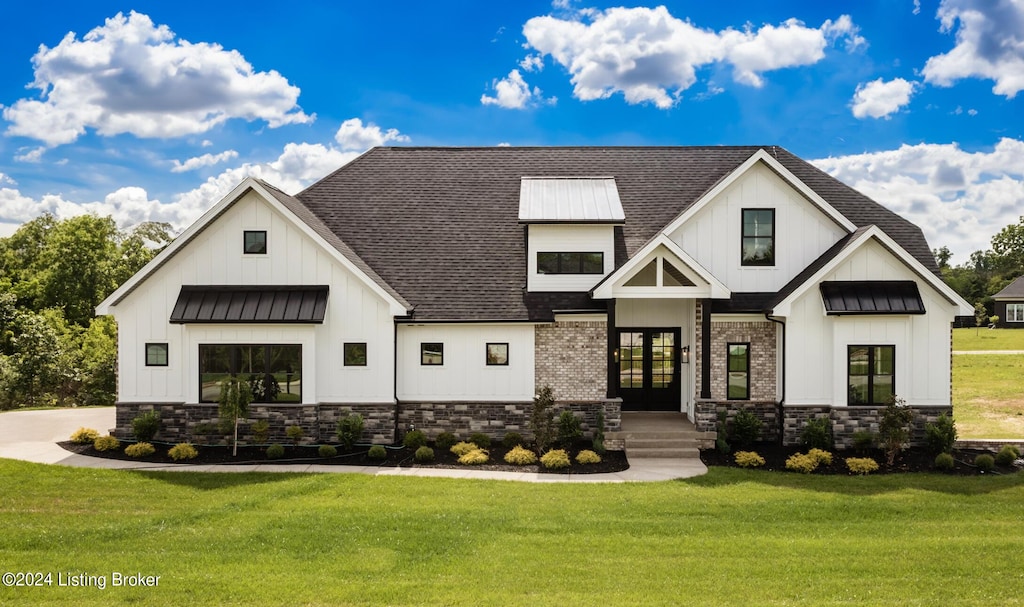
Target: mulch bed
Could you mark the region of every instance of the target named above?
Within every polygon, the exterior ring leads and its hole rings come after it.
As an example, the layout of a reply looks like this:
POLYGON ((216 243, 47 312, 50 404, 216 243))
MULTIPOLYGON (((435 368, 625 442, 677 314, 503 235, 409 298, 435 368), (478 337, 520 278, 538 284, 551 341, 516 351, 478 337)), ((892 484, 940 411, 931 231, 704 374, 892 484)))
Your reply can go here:
MULTIPOLYGON (((955 464, 953 469, 948 471, 937 471, 934 466, 935 455, 923 448, 916 447, 903 450, 897 457, 892 466, 887 465, 887 456, 879 448, 862 452, 849 449, 832 449, 833 463, 829 466, 820 465, 812 474, 836 475, 852 475, 845 465, 845 459, 851 457, 872 457, 879 465, 879 470, 871 474, 887 474, 917 472, 934 472, 953 475, 971 476, 983 474, 973 463, 975 456, 984 453, 995 454, 987 451, 977 450, 955 450, 953 454, 955 464)), ((759 442, 747 448, 734 448, 730 454, 723 454, 714 449, 701 450, 701 459, 708 466, 740 467, 735 463, 734 454, 738 451, 755 451, 765 459, 765 465, 757 469, 786 471, 786 460, 795 453, 807 453, 807 449, 796 446, 785 447, 773 442, 759 442)), ((995 470, 984 474, 989 474, 1013 473, 1017 471, 1016 467, 1003 468, 996 466, 995 470)))
POLYGON ((363 447, 348 453, 342 453, 332 458, 320 458, 317 452, 318 447, 304 447, 286 446, 284 457, 276 459, 268 459, 265 447, 239 446, 237 456, 232 456, 231 446, 212 446, 196 445, 199 454, 197 458, 183 462, 176 462, 166 454, 172 444, 153 443, 157 450, 153 455, 134 459, 124 453, 124 448, 131 443, 123 441, 120 449, 111 451, 98 451, 90 444, 76 444, 69 441, 57 443, 63 448, 74 453, 94 457, 160 464, 172 463, 241 465, 246 464, 303 465, 316 464, 320 465, 466 469, 553 474, 589 474, 619 472, 628 469, 629 464, 623 451, 606 451, 600 463, 584 465, 576 464, 575 457, 579 450, 591 448, 589 444, 581 444, 576 448, 569 450, 571 464, 569 468, 558 470, 548 470, 539 465, 519 466, 506 464, 503 457, 508 450, 499 444, 488 449, 490 460, 487 464, 469 466, 458 463, 455 454, 435 448, 435 461, 426 464, 418 463, 413 458, 414 451, 403 447, 396 448, 388 447, 386 460, 372 460, 367 457, 367 448, 363 447))

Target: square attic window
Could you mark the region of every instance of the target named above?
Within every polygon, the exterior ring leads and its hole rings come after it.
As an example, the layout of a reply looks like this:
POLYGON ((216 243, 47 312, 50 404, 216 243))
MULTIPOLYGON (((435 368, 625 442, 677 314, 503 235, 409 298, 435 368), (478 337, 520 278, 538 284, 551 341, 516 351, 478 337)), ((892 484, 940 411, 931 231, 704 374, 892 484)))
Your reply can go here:
POLYGON ((257 231, 253 230, 244 231, 244 254, 267 254, 267 232, 264 230, 257 231))

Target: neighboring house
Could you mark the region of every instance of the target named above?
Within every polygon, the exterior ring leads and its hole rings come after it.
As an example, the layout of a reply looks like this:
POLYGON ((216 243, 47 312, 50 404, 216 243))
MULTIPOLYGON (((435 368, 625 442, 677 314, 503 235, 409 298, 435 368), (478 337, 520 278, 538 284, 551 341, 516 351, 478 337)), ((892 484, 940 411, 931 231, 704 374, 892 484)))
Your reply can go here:
POLYGON ((994 312, 999 319, 995 326, 1002 328, 1024 328, 1024 275, 1017 278, 994 296, 994 312))
POLYGON ((216 423, 219 381, 232 374, 252 379, 257 402, 250 417, 271 419, 274 437, 282 437, 286 425, 301 425, 311 440, 329 440, 339 417, 357 411, 367 419, 367 438, 391 442, 412 425, 433 435, 441 431, 526 432, 531 402, 539 387, 551 386, 560 405, 578 412, 589 427, 600 409, 610 431, 618 428, 623 410, 682 411, 701 431, 713 432, 719 412, 753 411, 765 421, 766 437, 796 442, 807 418, 829 417, 840 443, 877 423, 879 407, 897 395, 918 412, 918 427, 950 409, 950 321, 974 310, 941 280, 929 247, 918 227, 779 147, 549 148, 375 148, 294 197, 256 179, 246 179, 96 309, 115 316, 119 327, 118 433, 129 434, 131 419, 146 409, 160 410, 166 440, 191 438, 216 423))

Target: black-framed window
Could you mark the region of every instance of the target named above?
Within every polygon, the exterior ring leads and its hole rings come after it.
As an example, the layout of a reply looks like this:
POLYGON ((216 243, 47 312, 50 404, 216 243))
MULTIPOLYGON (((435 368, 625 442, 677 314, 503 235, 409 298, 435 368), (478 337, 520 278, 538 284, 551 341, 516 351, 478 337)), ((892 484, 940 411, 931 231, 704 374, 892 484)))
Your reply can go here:
POLYGON ((246 230, 244 233, 244 246, 243 250, 245 254, 267 254, 267 232, 264 230, 246 230))
POLYGON ((168 356, 169 348, 167 343, 145 343, 145 366, 168 366, 168 356))
POLYGON ((1006 317, 1005 322, 1024 322, 1024 303, 1008 303, 1006 306, 1006 317))
POLYGON ((233 376, 247 382, 253 395, 253 402, 280 402, 301 403, 302 373, 302 345, 241 345, 199 344, 200 372, 200 402, 218 402, 222 383, 233 376))
POLYGON ((364 342, 347 342, 343 344, 343 352, 344 366, 367 366, 367 344, 364 342))
POLYGON ((727 399, 746 400, 750 398, 750 359, 749 355, 750 343, 728 343, 727 348, 727 399))
POLYGON ((603 259, 603 252, 537 252, 537 270, 539 274, 603 274, 604 270, 603 259))
POLYGON ((440 342, 423 342, 421 345, 421 365, 426 366, 438 366, 443 365, 444 349, 444 344, 440 342))
POLYGON ((775 209, 742 209, 742 227, 741 266, 775 266, 775 209))
POLYGON ((848 405, 879 405, 888 404, 895 394, 895 345, 850 345, 848 349, 848 405))
POLYGON ((486 366, 508 366, 509 362, 509 343, 486 343, 486 366))

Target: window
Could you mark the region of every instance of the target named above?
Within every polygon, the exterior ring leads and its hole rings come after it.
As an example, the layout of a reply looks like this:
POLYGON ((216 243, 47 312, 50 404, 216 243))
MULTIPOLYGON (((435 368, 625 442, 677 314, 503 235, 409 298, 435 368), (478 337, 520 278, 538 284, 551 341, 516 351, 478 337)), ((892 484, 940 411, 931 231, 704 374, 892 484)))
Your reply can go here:
POLYGON ((775 209, 742 209, 742 229, 741 266, 775 266, 774 250, 775 238, 774 232, 775 209))
POLYGON ((145 346, 145 366, 168 366, 168 343, 147 343, 145 346))
POLYGON ((749 400, 749 351, 750 347, 749 343, 729 343, 727 346, 728 350, 727 359, 727 399, 749 400))
POLYGON ((542 274, 603 274, 603 252, 538 252, 537 257, 537 273, 542 274))
POLYGON ((1024 303, 1008 303, 1006 306, 1006 317, 1005 322, 1024 322, 1024 303))
POLYGON ((267 231, 244 231, 244 254, 267 254, 267 231))
POLYGON ((352 343, 344 343, 343 350, 344 366, 366 366, 367 362, 367 345, 363 342, 356 342, 352 343))
POLYGON ((253 403, 284 402, 301 403, 302 365, 301 345, 209 345, 201 344, 199 348, 200 370, 200 402, 217 402, 220 394, 221 384, 232 376, 247 381, 253 396, 253 403))
POLYGON ((849 405, 876 405, 887 404, 894 395, 894 345, 885 346, 848 346, 849 405))
POLYGON ((429 343, 421 343, 421 365, 428 366, 436 366, 443 365, 443 355, 444 343, 431 342, 429 343))
POLYGON ((509 346, 508 343, 486 343, 486 366, 506 366, 509 364, 508 351, 509 346))

